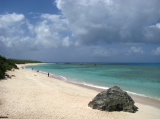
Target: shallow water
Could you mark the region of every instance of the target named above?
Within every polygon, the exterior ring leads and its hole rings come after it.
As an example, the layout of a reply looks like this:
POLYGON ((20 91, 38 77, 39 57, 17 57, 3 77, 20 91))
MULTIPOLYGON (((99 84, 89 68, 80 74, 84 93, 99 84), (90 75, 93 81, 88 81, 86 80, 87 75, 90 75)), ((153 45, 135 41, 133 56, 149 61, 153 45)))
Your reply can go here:
POLYGON ((87 63, 83 64, 77 63, 56 63, 54 64, 44 64, 32 66, 27 66, 27 68, 31 68, 45 72, 47 72, 51 73, 55 77, 62 80, 66 80, 71 82, 78 83, 90 86, 106 89, 115 85, 121 87, 121 89, 134 93, 158 99, 160 99, 160 64, 111 64, 103 63, 95 64, 87 63))

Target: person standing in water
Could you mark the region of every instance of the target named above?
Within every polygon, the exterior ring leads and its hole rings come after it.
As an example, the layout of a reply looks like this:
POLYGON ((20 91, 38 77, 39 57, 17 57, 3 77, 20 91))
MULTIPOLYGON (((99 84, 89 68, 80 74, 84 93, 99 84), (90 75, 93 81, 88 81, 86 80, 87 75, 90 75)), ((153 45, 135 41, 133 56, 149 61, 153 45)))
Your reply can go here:
POLYGON ((49 74, 48 72, 48 76, 49 78, 49 74))

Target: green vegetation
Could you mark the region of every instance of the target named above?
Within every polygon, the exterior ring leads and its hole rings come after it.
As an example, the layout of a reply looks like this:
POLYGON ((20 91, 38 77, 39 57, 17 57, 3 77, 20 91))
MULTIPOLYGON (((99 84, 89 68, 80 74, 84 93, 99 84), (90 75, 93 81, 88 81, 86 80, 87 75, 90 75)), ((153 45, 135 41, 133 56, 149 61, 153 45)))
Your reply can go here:
POLYGON ((3 58, 0 54, 0 79, 4 78, 5 74, 5 73, 7 70, 11 70, 12 68, 17 69, 19 68, 15 65, 18 64, 33 63, 43 63, 39 61, 25 60, 10 59, 6 59, 4 56, 3 58))
POLYGON ((9 59, 16 64, 20 64, 31 63, 43 63, 39 61, 27 60, 21 60, 13 59, 9 59))
POLYGON ((5 73, 7 70, 11 70, 13 68, 17 69, 19 68, 15 65, 16 64, 9 59, 5 59, 7 58, 0 56, 0 79, 4 78, 5 73))

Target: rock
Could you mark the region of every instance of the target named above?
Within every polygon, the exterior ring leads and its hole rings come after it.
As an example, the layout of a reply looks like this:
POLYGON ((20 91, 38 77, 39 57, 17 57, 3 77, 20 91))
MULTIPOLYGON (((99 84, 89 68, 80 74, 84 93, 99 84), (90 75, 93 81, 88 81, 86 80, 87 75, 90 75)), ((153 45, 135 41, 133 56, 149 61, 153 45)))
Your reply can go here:
POLYGON ((104 111, 120 111, 131 112, 133 113, 137 111, 138 109, 139 108, 134 105, 134 103, 135 103, 131 97, 126 93, 128 92, 125 92, 118 87, 116 86, 113 87, 105 91, 103 91, 96 96, 93 100, 89 102, 88 106, 94 109, 96 109, 104 111))

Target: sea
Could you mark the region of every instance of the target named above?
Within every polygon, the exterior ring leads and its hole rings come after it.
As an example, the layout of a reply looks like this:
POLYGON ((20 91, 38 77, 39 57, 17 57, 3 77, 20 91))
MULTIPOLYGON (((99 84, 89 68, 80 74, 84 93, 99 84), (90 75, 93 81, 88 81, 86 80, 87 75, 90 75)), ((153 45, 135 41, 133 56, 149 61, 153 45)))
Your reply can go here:
POLYGON ((38 65, 26 66, 26 68, 29 68, 34 70, 38 70, 44 73, 50 73, 50 76, 57 79, 78 84, 80 84, 92 87, 103 89, 107 89, 114 86, 119 86, 121 89, 133 94, 154 98, 160 100, 160 64, 153 64, 145 63, 147 64, 139 63, 50 63, 46 64, 42 64, 38 65))

